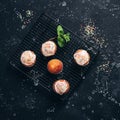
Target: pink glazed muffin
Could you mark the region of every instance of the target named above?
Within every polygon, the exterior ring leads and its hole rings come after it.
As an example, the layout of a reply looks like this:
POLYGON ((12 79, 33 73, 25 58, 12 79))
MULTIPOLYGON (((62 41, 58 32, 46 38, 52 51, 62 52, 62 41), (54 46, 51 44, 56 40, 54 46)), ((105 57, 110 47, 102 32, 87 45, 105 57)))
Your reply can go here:
POLYGON ((27 67, 31 67, 35 64, 36 60, 36 56, 34 52, 30 50, 28 50, 24 51, 21 55, 20 60, 23 65, 27 67))
POLYGON ((57 51, 57 47, 55 43, 54 42, 49 40, 49 41, 46 42, 42 44, 41 51, 44 56, 47 57, 55 55, 56 51, 57 51))
POLYGON ((56 81, 55 81, 53 85, 53 89, 57 94, 62 95, 68 93, 70 88, 70 85, 68 81, 63 79, 61 79, 56 81))
POLYGON ((86 50, 80 49, 76 51, 73 56, 76 63, 81 66, 85 66, 89 64, 90 60, 90 56, 88 52, 86 50))

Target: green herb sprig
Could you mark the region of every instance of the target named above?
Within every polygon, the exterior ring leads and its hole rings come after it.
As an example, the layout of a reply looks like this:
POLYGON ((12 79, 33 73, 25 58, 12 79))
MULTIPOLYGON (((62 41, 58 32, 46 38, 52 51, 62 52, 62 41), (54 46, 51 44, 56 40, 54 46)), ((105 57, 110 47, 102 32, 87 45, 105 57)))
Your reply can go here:
POLYGON ((58 25, 57 28, 57 42, 59 46, 60 47, 64 47, 65 43, 69 42, 70 40, 70 33, 67 33, 65 34, 63 29, 61 25, 58 25))

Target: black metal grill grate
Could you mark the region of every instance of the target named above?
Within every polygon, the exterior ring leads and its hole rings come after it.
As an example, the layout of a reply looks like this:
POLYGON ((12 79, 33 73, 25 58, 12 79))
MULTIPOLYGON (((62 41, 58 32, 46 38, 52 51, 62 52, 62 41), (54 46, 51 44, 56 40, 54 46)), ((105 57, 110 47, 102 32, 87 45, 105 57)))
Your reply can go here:
POLYGON ((58 48, 56 55, 48 58, 45 58, 40 52, 41 44, 51 38, 56 36, 56 28, 59 23, 56 22, 46 14, 42 14, 38 19, 26 36, 23 41, 20 45, 18 49, 14 52, 11 58, 10 63, 13 67, 17 69, 24 74, 30 78, 34 80, 37 79, 39 80, 39 85, 43 87, 49 91, 49 92, 53 93, 58 97, 62 99, 66 99, 74 89, 79 84, 81 80, 83 75, 85 75, 90 65, 91 64, 98 53, 98 50, 94 48, 90 45, 81 40, 81 39, 65 27, 63 25, 63 27, 66 32, 70 32, 71 36, 71 41, 63 48, 58 48), (73 57, 74 52, 80 48, 87 50, 90 54, 91 56, 91 60, 89 65, 85 67, 81 67, 75 64, 73 57), (54 93, 52 87, 53 82, 58 79, 59 79, 61 78, 65 79, 69 81, 71 87, 70 91, 66 95, 60 96, 54 93), (32 50, 36 53, 37 57, 37 61, 35 65, 31 68, 26 68, 21 65, 20 61, 20 57, 21 53, 25 50, 32 50), (47 64, 50 59, 52 59, 53 58, 57 58, 63 61, 64 67, 63 72, 57 75, 51 75, 47 70, 47 64))

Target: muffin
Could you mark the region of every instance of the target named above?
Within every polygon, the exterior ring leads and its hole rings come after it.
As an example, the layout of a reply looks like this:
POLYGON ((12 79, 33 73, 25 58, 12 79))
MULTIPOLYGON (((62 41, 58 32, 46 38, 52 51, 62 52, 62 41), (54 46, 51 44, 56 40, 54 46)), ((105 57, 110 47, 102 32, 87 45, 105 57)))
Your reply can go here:
POLYGON ((62 95, 68 93, 70 88, 70 85, 68 81, 63 79, 61 79, 56 81, 55 81, 53 85, 53 89, 57 94, 62 95))
POLYGON ((61 61, 58 59, 53 59, 49 61, 47 65, 47 68, 50 73, 54 74, 58 74, 58 73, 62 72, 63 68, 63 64, 62 61, 61 61))
POLYGON ((36 60, 36 56, 34 52, 30 50, 28 50, 24 51, 21 55, 20 60, 23 65, 27 67, 31 67, 35 64, 36 60))
POLYGON ((85 66, 89 64, 90 60, 90 56, 88 52, 86 50, 80 49, 76 51, 73 56, 76 63, 81 66, 85 66))
POLYGON ((56 51, 57 51, 57 47, 55 43, 54 42, 49 40, 49 41, 46 42, 42 44, 41 51, 44 56, 47 57, 55 55, 56 51))

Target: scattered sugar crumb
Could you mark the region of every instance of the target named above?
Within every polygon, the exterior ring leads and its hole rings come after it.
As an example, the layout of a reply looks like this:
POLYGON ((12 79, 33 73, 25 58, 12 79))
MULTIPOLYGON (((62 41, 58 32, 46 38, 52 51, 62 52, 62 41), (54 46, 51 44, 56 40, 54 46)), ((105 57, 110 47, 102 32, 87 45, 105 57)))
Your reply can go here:
POLYGON ((55 107, 51 106, 53 107, 51 107, 47 109, 47 113, 51 113, 55 112, 55 107))
POLYGON ((90 36, 90 35, 94 35, 95 27, 93 26, 87 25, 85 28, 85 33, 90 36))

